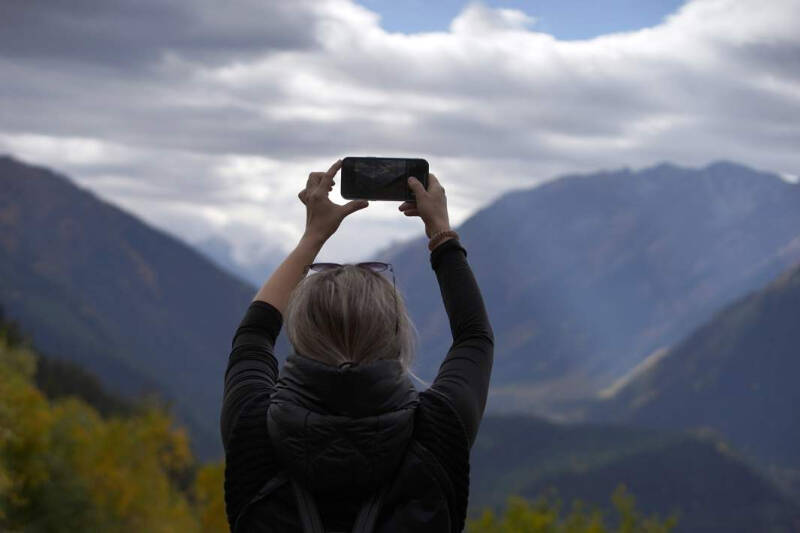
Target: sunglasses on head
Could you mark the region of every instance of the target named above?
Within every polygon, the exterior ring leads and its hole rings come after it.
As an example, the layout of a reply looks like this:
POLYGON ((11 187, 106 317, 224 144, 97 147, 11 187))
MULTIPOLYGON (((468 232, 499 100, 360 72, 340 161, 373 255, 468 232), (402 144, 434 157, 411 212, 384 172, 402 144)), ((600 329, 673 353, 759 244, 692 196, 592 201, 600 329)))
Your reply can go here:
MULTIPOLYGON (((396 319, 395 335, 399 330, 399 310, 397 300, 395 274, 391 264, 382 262, 362 262, 353 264, 355 266, 377 272, 391 271, 393 284, 393 294, 395 299, 396 319)), ((340 268, 346 265, 335 263, 325 263, 315 263, 305 266, 306 272, 310 270, 316 272, 323 272, 340 268)))
MULTIPOLYGON (((393 271, 391 263, 375 262, 360 262, 353 265, 356 266, 378 272, 382 272, 388 270, 393 271)), ((342 267, 346 265, 335 263, 315 263, 306 266, 306 270, 312 270, 318 272, 342 267)))

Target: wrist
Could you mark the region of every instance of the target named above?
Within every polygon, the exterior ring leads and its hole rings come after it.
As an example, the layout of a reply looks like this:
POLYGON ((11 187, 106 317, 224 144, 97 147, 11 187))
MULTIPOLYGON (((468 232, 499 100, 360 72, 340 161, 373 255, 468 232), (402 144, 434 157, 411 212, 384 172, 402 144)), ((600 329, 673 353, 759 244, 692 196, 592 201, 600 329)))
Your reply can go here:
POLYGON ((431 224, 429 228, 426 228, 426 232, 429 239, 434 237, 438 233, 452 230, 448 222, 439 223, 431 224))
POLYGON ((449 229, 448 230, 438 231, 432 234, 430 239, 428 245, 429 250, 432 251, 437 248, 443 243, 449 240, 458 238, 458 234, 454 231, 449 229))
POLYGON ((446 242, 455 239, 455 237, 449 236, 445 238, 444 238, 433 244, 433 246, 429 246, 429 250, 432 251, 436 250, 438 248, 446 242))
POLYGON ((323 235, 318 233, 310 232, 306 231, 302 236, 299 243, 299 246, 303 246, 321 249, 324 244, 327 240, 327 237, 323 235))

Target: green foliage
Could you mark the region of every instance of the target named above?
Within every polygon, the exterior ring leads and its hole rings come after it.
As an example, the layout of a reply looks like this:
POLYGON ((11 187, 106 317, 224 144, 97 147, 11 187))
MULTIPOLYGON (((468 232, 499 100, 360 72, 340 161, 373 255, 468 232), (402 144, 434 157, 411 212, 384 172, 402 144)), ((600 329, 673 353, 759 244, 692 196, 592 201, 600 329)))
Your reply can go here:
POLYGON ((636 510, 634 497, 627 491, 624 485, 620 485, 615 491, 611 498, 617 517, 607 524, 602 512, 597 509, 586 510, 580 501, 574 502, 569 513, 562 517, 561 502, 549 495, 544 495, 533 501, 528 501, 518 496, 510 496, 503 514, 497 517, 492 510, 485 510, 479 518, 469 521, 467 527, 468 533, 667 533, 675 527, 678 518, 674 516, 662 521, 657 516, 645 517, 636 510))
MULTIPOLYGON (((36 361, 33 379, 36 386, 47 398, 52 399, 73 396, 79 397, 96 409, 104 416, 133 414, 137 406, 120 396, 108 392, 95 375, 89 372, 76 363, 62 359, 50 358, 38 352, 35 355, 36 361)), ((29 347, 30 341, 24 336, 15 322, 7 318, 3 307, 0 303, 0 339, 4 339, 5 345, 10 348, 29 347)))
POLYGON ((121 415, 133 414, 136 408, 132 403, 119 396, 109 393, 96 377, 78 365, 69 361, 46 357, 39 355, 36 366, 35 385, 50 399, 54 399, 73 396, 80 398, 99 411, 102 416, 121 415))
POLYGON ((11 347, 15 347, 20 345, 24 342, 24 338, 16 323, 6 318, 5 309, 0 303, 0 338, 4 339, 4 342, 11 347))

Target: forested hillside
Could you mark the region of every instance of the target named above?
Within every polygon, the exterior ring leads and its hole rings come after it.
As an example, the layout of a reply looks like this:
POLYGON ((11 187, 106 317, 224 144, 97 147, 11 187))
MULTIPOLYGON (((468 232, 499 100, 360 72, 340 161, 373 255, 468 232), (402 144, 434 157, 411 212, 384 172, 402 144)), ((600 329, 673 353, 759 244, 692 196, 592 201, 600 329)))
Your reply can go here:
POLYGON ((755 292, 726 308, 651 365, 634 375, 600 406, 599 414, 618 421, 662 428, 682 428, 703 427, 715 429, 742 451, 768 465, 800 469, 800 418, 797 412, 800 396, 797 378, 800 373, 800 264, 761 290, 755 292))
POLYGON ((484 418, 472 454, 470 509, 473 514, 486 505, 498 507, 510 493, 532 499, 553 489, 564 502, 578 500, 611 513, 610 496, 619 485, 624 485, 636 498, 639 511, 664 517, 677 513, 680 518, 676 531, 697 531, 727 533, 733 531, 791 531, 800 518, 800 507, 797 501, 780 489, 736 450, 712 434, 697 434, 666 432, 614 425, 586 424, 558 424, 522 415, 495 416, 484 418))

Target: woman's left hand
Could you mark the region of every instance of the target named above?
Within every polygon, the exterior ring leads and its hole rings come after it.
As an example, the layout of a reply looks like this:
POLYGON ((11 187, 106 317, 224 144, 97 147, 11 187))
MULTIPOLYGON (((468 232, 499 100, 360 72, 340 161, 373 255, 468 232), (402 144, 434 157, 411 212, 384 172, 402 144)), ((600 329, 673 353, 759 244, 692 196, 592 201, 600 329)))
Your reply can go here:
POLYGON ((306 225, 305 236, 326 240, 335 233, 344 218, 348 215, 369 205, 366 200, 353 200, 343 205, 336 204, 329 199, 328 194, 333 188, 335 176, 342 165, 342 160, 338 160, 331 166, 327 172, 310 172, 305 188, 298 194, 298 198, 306 205, 306 225))

